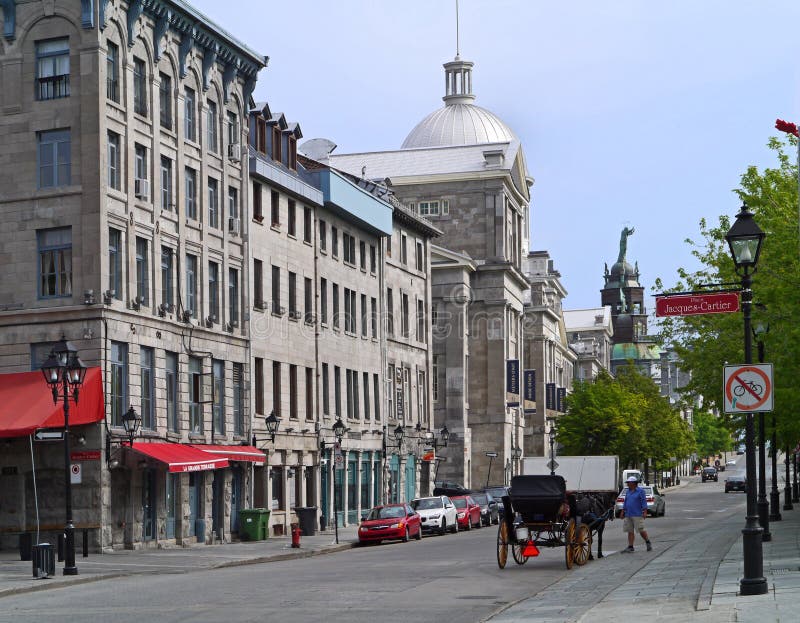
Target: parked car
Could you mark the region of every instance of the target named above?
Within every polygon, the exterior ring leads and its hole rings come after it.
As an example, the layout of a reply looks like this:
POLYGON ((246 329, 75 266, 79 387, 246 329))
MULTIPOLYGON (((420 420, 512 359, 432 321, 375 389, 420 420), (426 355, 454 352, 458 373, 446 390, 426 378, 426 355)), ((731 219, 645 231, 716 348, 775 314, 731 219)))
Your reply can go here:
POLYGON ((412 500, 410 504, 413 509, 419 514, 423 532, 431 532, 435 531, 443 535, 446 531, 454 532, 458 532, 457 509, 448 496, 435 496, 431 497, 419 498, 412 500))
POLYGON ((701 475, 702 482, 707 482, 705 481, 712 480, 718 483, 718 473, 716 467, 708 466, 703 468, 701 475))
POLYGON ((726 466, 729 467, 734 467, 737 465, 735 460, 729 460, 726 462, 726 466))
POLYGON ((508 487, 501 485, 491 485, 482 489, 481 492, 491 495, 498 504, 498 509, 499 519, 502 520, 504 516, 504 507, 502 501, 502 497, 508 495, 508 487))
MULTIPOLYGON (((648 508, 648 515, 656 517, 665 515, 666 507, 666 503, 664 497, 654 485, 639 485, 639 488, 644 489, 648 508)), ((626 488, 621 490, 616 500, 615 507, 615 516, 620 518, 625 498, 628 489, 626 488)))
POLYGON ((480 507, 469 494, 464 496, 456 496, 450 498, 457 510, 457 520, 460 528, 469 530, 473 527, 481 528, 481 514, 480 507))
POLYGON ((360 543, 379 542, 386 540, 399 539, 407 542, 412 536, 418 540, 422 538, 422 528, 419 514, 407 503, 394 504, 374 507, 362 521, 359 527, 358 535, 360 543))
POLYGON ((747 488, 746 483, 746 475, 743 473, 731 473, 725 480, 725 493, 733 491, 741 491, 746 492, 747 488))
POLYGON ((471 490, 458 483, 449 481, 436 481, 434 484, 433 496, 439 496, 441 495, 450 497, 471 494, 471 490))
POLYGON ((474 493, 470 495, 481 508, 481 523, 486 526, 499 523, 499 506, 498 501, 494 499, 492 495, 488 493, 483 492, 479 493, 474 493))
POLYGON ((737 455, 741 455, 745 454, 746 446, 743 444, 742 444, 738 446, 737 451, 736 450, 737 455))

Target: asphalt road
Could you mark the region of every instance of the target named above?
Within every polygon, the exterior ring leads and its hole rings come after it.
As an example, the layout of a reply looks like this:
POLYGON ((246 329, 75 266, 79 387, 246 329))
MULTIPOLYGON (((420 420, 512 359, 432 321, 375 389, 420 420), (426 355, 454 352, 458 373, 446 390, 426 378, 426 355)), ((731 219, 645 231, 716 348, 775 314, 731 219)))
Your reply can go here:
MULTIPOLYGON (((4 598, 0 604, 0 622, 22 623, 45 620, 134 623, 151 620, 162 622, 285 621, 293 623, 346 620, 350 623, 373 623, 395 619, 478 622, 568 577, 562 547, 546 550, 523 566, 516 566, 509 555, 509 565, 501 571, 496 564, 496 526, 453 535, 425 537, 421 542, 395 543, 358 548, 335 554, 311 558, 206 571, 128 577, 4 598)), ((666 517, 648 519, 648 527, 656 552, 648 554, 639 542, 631 560, 631 575, 654 556, 699 531, 713 531, 716 522, 731 524, 727 521, 739 515, 744 525, 744 494, 724 494, 724 471, 718 483, 699 483, 695 477, 689 486, 666 492, 666 517)), ((603 548, 608 555, 626 545, 619 520, 607 524, 603 548)), ((583 569, 600 578, 605 560, 591 561, 583 569)), ((624 572, 616 581, 625 582, 624 572)), ((595 604, 604 594, 598 592, 595 604)))

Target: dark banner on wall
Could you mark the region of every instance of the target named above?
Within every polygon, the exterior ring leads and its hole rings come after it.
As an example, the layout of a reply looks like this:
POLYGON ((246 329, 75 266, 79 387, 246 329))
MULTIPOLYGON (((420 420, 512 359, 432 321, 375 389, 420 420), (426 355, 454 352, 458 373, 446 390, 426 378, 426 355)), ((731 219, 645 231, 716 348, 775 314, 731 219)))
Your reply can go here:
POLYGON ((506 363, 506 403, 508 407, 517 407, 520 403, 520 380, 519 376, 520 368, 520 364, 519 360, 513 359, 509 359, 506 363))
POLYGON ((557 390, 556 405, 557 411, 562 413, 566 411, 566 400, 565 402, 566 394, 566 388, 558 387, 557 390))
POLYGON ((556 387, 555 383, 546 383, 546 409, 555 410, 556 406, 556 387))
POLYGON ((523 405, 525 414, 531 414, 536 412, 536 398, 535 383, 536 375, 535 370, 524 370, 524 398, 523 405))

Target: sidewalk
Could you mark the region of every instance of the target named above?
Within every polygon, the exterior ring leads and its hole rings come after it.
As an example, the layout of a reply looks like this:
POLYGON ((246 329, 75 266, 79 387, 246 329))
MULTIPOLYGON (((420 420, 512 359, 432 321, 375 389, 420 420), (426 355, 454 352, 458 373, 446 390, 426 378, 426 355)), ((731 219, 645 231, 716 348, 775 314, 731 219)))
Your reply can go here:
POLYGON ((267 541, 244 542, 216 545, 197 545, 186 548, 180 546, 166 549, 121 550, 110 553, 91 554, 85 559, 78 553, 75 561, 80 575, 74 576, 62 575, 63 563, 56 562, 56 575, 47 579, 36 579, 32 577, 32 561, 19 561, 18 551, 0 551, 0 597, 29 592, 138 574, 175 573, 279 561, 321 555, 348 549, 357 544, 357 527, 339 528, 339 544, 335 544, 335 536, 332 530, 301 538, 301 548, 291 548, 291 537, 270 537, 267 541))

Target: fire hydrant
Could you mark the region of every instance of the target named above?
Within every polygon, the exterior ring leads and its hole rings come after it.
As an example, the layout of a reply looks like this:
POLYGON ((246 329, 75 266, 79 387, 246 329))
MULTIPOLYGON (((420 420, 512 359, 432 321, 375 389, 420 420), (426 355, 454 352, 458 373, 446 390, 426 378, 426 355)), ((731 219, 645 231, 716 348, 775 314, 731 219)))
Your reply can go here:
POLYGON ((301 530, 298 524, 292 524, 291 531, 291 548, 300 548, 300 544, 301 530))

